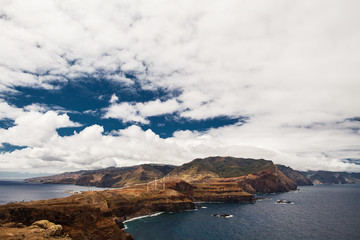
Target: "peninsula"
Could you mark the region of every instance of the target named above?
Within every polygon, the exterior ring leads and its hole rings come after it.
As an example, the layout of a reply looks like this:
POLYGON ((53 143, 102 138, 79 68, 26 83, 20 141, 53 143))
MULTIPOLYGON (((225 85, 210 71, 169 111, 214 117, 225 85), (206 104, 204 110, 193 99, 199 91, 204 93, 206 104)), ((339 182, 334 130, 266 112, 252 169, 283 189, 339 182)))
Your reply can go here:
POLYGON ((112 168, 90 171, 83 171, 40 178, 28 179, 29 182, 54 183, 70 183, 98 186, 121 187, 102 191, 89 191, 63 198, 19 203, 11 203, 0 206, 0 230, 2 239, 28 239, 36 233, 44 239, 115 239, 133 239, 131 235, 125 232, 123 222, 131 218, 161 212, 176 212, 194 209, 197 202, 230 202, 255 203, 254 193, 262 193, 283 192, 297 189, 297 185, 310 184, 301 173, 290 168, 276 165, 271 161, 260 159, 250 159, 227 157, 210 157, 203 159, 197 159, 178 167, 163 165, 143 165, 126 168, 112 168), (48 221, 48 225, 58 230, 52 230, 48 227, 39 227, 38 221, 48 221))

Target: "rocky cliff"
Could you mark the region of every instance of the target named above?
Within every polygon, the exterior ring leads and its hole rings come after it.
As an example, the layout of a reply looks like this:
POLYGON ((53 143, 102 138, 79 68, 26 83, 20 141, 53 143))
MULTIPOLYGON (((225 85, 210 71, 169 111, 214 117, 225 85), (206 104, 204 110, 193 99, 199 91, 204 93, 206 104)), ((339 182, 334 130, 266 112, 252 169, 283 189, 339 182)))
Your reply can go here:
POLYGON ((146 190, 146 186, 139 186, 132 188, 92 192, 86 192, 65 198, 19 203, 6 204, 0 206, 0 224, 13 222, 31 226, 34 222, 45 219, 63 227, 63 231, 73 239, 77 240, 116 239, 132 239, 132 237, 121 229, 123 221, 132 217, 149 214, 156 212, 174 212, 186 210, 194 208, 194 203, 188 199, 186 195, 172 189, 158 190, 146 190))
POLYGON ((177 182, 175 181, 171 181, 166 183, 166 187, 173 189, 182 193, 186 195, 190 199, 196 202, 233 202, 250 203, 254 203, 255 199, 253 195, 245 191, 235 182, 219 182, 210 180, 202 183, 194 183, 190 184, 184 181, 177 182))
POLYGON ((301 172, 294 170, 292 168, 282 165, 276 165, 278 169, 279 170, 289 178, 293 180, 298 186, 308 186, 313 185, 312 181, 301 173, 301 172))
MULTIPOLYGON (((284 192, 297 189, 297 185, 295 181, 284 174, 274 165, 272 161, 261 159, 249 159, 229 157, 211 157, 203 159, 196 159, 191 162, 176 168, 168 175, 194 184, 198 183, 221 182, 236 183, 242 189, 249 193, 263 193, 284 192)), ((288 170, 290 173, 290 168, 288 170)))
MULTIPOLYGON (((160 212, 175 212, 193 209, 195 206, 194 201, 209 202, 240 202, 251 203, 255 202, 254 196, 246 192, 235 182, 223 182, 209 181, 205 183, 196 183, 192 184, 174 179, 168 178, 164 178, 147 184, 140 184, 130 187, 101 191, 85 192, 64 198, 36 201, 21 203, 13 203, 0 206, 0 224, 16 223, 18 225, 24 225, 24 227, 20 232, 25 236, 33 236, 32 227, 35 221, 44 220, 52 222, 56 225, 61 226, 62 230, 58 237, 63 237, 65 240, 67 236, 75 240, 86 239, 91 240, 102 239, 132 239, 132 237, 121 229, 123 226, 123 221, 130 218, 160 212)), ((40 239, 47 232, 40 230, 34 239, 40 239)), ((11 235, 14 229, 1 227, 2 231, 11 235)), ((15 238, 18 239, 28 239, 26 238, 15 238)))
POLYGON ((211 157, 203 159, 197 159, 179 167, 152 165, 143 165, 126 168, 111 168, 93 171, 83 171, 42 178, 31 179, 30 182, 55 183, 74 183, 84 185, 109 186, 129 186, 124 188, 95 192, 85 192, 81 194, 76 194, 66 198, 20 203, 13 203, 0 206, 0 224, 11 223, 23 224, 29 227, 35 222, 41 220, 47 220, 61 226, 64 234, 68 234, 73 239, 110 239, 132 239, 132 237, 121 229, 123 221, 133 217, 150 214, 157 212, 176 212, 194 208, 194 201, 205 202, 237 202, 254 203, 255 199, 252 193, 262 193, 283 192, 297 189, 296 181, 303 180, 297 172, 289 168, 276 166, 271 161, 226 157, 211 157))

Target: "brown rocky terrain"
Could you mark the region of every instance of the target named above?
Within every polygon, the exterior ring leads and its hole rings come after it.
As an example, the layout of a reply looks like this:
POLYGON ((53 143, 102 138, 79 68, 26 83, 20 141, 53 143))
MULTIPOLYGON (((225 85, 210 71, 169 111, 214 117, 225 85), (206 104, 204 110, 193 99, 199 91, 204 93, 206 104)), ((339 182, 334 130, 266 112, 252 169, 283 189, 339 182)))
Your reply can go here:
MULTIPOLYGON (((132 217, 149 214, 156 212, 174 212, 186 210, 194 208, 194 203, 188 199, 186 195, 172 189, 158 190, 152 190, 146 191, 146 185, 132 188, 91 192, 85 192, 81 194, 77 194, 64 198, 18 203, 5 204, 0 206, 0 224, 12 222, 23 224, 30 227, 34 222, 45 219, 63 227, 63 231, 73 239, 90 239, 94 240, 99 239, 132 239, 132 237, 121 229, 124 220, 132 217)), ((8 229, 8 233, 13 233, 8 229)))
POLYGON ((279 170, 289 178, 293 180, 298 186, 308 186, 313 185, 312 181, 301 173, 301 172, 294 170, 292 168, 284 166, 285 165, 276 165, 279 170))
POLYGON ((280 171, 279 168, 270 161, 261 159, 248 159, 228 157, 210 157, 203 159, 198 159, 174 169, 169 175, 174 178, 180 179, 194 184, 222 182, 237 183, 239 187, 249 193, 265 193, 284 192, 297 189, 297 185, 294 180, 290 178, 280 171))
POLYGON ((118 187, 131 186, 135 184, 144 183, 155 179, 156 178, 161 178, 163 177, 174 169, 174 166, 170 165, 144 164, 139 166, 125 167, 118 168, 112 167, 103 169, 82 171, 58 174, 56 175, 41 177, 26 179, 27 182, 35 183, 58 184, 74 184, 84 186, 109 187, 118 188, 118 187))
MULTIPOLYGON (((69 183, 75 179, 75 184, 105 186, 127 186, 117 189, 93 192, 86 192, 65 198, 19 203, 13 203, 0 206, 0 224, 16 223, 26 225, 22 230, 18 230, 19 234, 25 234, 20 231, 31 231, 34 222, 41 220, 47 220, 62 228, 62 237, 69 237, 76 240, 81 239, 133 239, 130 235, 122 230, 124 220, 134 217, 160 212, 177 212, 195 208, 194 202, 236 202, 255 203, 254 193, 264 193, 283 192, 297 189, 297 182, 304 180, 299 174, 290 168, 274 165, 272 161, 226 157, 211 157, 203 159, 197 159, 174 169, 170 166, 144 165, 126 168, 112 168, 93 171, 84 171, 34 179, 28 181, 47 183, 69 183)), ((2 231, 12 235, 15 229, 2 226, 2 231)), ((42 231, 38 237, 51 237, 42 231)))
POLYGON ((255 202, 254 196, 246 192, 235 183, 229 182, 214 182, 189 184, 189 183, 168 178, 146 184, 139 184, 131 187, 101 191, 85 192, 64 198, 18 203, 5 204, 0 206, 0 224, 13 223, 24 226, 21 230, 17 229, 17 233, 14 235, 14 228, 6 228, 2 227, 2 231, 10 236, 32 236, 38 234, 39 239, 49 237, 45 231, 32 232, 33 228, 34 222, 45 219, 56 224, 56 226, 61 226, 63 234, 67 234, 72 239, 90 239, 94 240, 99 239, 133 239, 130 235, 126 233, 122 230, 124 220, 134 217, 160 212, 177 212, 192 209, 196 206, 193 201, 210 202, 244 202, 251 203, 255 202))
POLYGON ((10 222, 0 225, 0 239, 5 240, 72 240, 67 234, 64 234, 63 229, 61 225, 57 225, 53 223, 46 220, 35 221, 31 226, 27 226, 21 223, 10 222))
POLYGON ((230 179, 230 181, 236 181, 241 188, 250 193, 265 193, 286 192, 292 190, 296 190, 297 186, 295 182, 286 176, 280 171, 276 169, 270 169, 240 177, 230 179))
POLYGON ((196 202, 233 202, 250 203, 254 203, 255 199, 253 195, 249 193, 244 191, 236 182, 224 182, 210 181, 200 183, 192 183, 190 184, 184 181, 171 181, 166 183, 166 187, 173 189, 182 193, 186 195, 190 199, 196 202))
POLYGON ((29 182, 40 183, 67 183, 87 186, 110 187, 121 187, 144 183, 167 176, 173 179, 182 180, 191 183, 201 183, 209 180, 213 182, 219 179, 226 181, 227 178, 238 178, 239 186, 251 192, 262 192, 264 193, 288 191, 294 189, 294 185, 308 185, 313 184, 303 174, 288 167, 280 165, 274 165, 272 161, 261 159, 238 158, 230 157, 210 157, 202 159, 196 159, 190 162, 177 167, 169 165, 146 164, 132 167, 116 168, 113 167, 104 169, 67 173, 45 177, 28 179, 29 182))

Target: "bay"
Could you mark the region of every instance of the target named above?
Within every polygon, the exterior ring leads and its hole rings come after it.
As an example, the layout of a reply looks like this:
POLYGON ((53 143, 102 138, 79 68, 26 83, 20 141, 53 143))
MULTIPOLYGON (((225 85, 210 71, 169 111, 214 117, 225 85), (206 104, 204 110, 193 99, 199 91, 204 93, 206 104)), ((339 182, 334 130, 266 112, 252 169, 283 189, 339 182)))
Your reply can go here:
POLYGON ((105 188, 90 187, 73 185, 63 184, 49 184, 27 183, 23 182, 23 180, 0 180, 0 204, 3 204, 11 202, 16 202, 38 200, 42 200, 56 198, 66 197, 72 194, 68 192, 77 192, 93 190, 104 190, 105 188))

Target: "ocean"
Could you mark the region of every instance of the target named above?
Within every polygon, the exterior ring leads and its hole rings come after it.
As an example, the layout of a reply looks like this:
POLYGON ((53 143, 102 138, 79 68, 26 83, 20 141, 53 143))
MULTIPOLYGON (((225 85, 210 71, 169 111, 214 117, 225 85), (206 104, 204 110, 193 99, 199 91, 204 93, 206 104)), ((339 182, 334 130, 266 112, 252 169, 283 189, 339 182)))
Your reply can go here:
POLYGON ((55 198, 66 197, 72 194, 68 192, 77 192, 93 190, 103 190, 106 188, 89 187, 72 185, 64 184, 46 184, 26 183, 21 180, 0 180, 0 204, 3 204, 11 202, 16 202, 38 200, 42 200, 55 198))
POLYGON ((126 223, 126 231, 133 235, 136 240, 226 240, 277 240, 281 239, 288 240, 356 240, 360 239, 360 185, 316 185, 300 187, 300 191, 293 191, 286 193, 269 194, 256 196, 263 198, 254 204, 219 203, 207 204, 200 204, 204 207, 197 210, 178 213, 165 213, 154 217, 144 218, 126 223), (284 199, 293 202, 293 204, 279 204, 275 202, 280 199, 284 199), (229 218, 220 218, 212 214, 224 214, 233 215, 229 218))
MULTIPOLYGON (((164 213, 153 217, 143 218, 127 222, 125 231, 133 235, 136 240, 236 240, 251 240, 276 239, 295 240, 300 239, 323 240, 360 240, 360 185, 316 185, 300 187, 300 191, 293 191, 286 193, 260 195, 256 197, 264 198, 253 204, 221 203, 201 203, 202 207, 197 210, 178 213, 164 213), (294 204, 279 204, 275 202, 281 199, 289 200, 294 204), (213 214, 227 214, 232 216, 227 218, 221 218, 213 214)), ((16 201, 24 201, 55 198, 69 196, 68 190, 77 191, 98 190, 102 189, 70 185, 42 184, 31 184, 18 181, 10 181, 0 180, 0 204, 16 201)))

